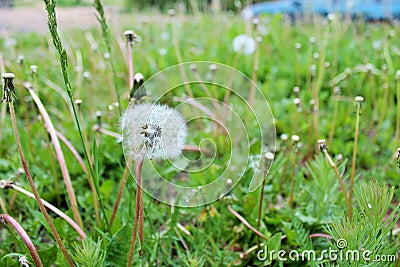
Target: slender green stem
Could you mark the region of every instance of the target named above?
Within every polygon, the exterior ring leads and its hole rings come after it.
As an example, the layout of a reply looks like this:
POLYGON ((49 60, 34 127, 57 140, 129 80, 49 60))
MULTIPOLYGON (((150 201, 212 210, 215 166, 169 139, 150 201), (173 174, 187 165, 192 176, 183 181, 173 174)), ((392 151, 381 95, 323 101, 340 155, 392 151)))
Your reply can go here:
POLYGON ((292 167, 291 165, 292 170, 290 191, 289 204, 290 207, 293 208, 294 194, 294 187, 296 170, 296 151, 295 151, 292 156, 292 167))
POLYGON ((337 93, 335 93, 334 100, 334 108, 332 122, 330 131, 328 139, 328 145, 329 147, 332 143, 332 142, 334 135, 336 127, 336 123, 337 119, 338 109, 339 97, 337 93))
POLYGON ((397 102, 396 119, 396 133, 395 135, 396 139, 395 139, 398 143, 400 140, 400 82, 399 78, 396 82, 396 98, 397 102))
POLYGON ((70 82, 68 71, 68 63, 67 54, 62 44, 58 33, 57 24, 56 14, 55 10, 56 4, 54 0, 43 0, 45 4, 46 9, 48 16, 48 25, 53 41, 53 43, 59 55, 61 68, 66 89, 70 102, 77 127, 84 152, 86 156, 86 160, 89 167, 90 174, 96 189, 97 194, 99 203, 103 214, 104 220, 108 230, 110 230, 109 224, 105 210, 102 201, 97 183, 94 181, 95 179, 94 171, 91 165, 90 160, 90 156, 89 152, 86 148, 85 142, 83 136, 77 112, 74 103, 74 99, 72 89, 70 82))
POLYGON ((357 147, 358 143, 359 131, 360 118, 361 112, 361 104, 358 100, 356 104, 357 109, 355 131, 354 139, 353 152, 352 161, 351 176, 349 196, 349 201, 351 204, 352 199, 354 183, 356 167, 357 147))
MULTIPOLYGON (((117 77, 116 73, 116 69, 114 63, 115 62, 111 59, 112 49, 109 31, 109 27, 108 27, 105 15, 103 6, 101 0, 95 0, 94 2, 94 6, 96 10, 98 13, 97 18, 101 26, 103 39, 104 39, 106 46, 107 53, 110 55, 110 65, 114 80, 115 81, 117 77)), ((116 87, 115 83, 113 84, 118 104, 119 114, 123 113, 122 112, 121 108, 120 93, 117 86, 116 87)))

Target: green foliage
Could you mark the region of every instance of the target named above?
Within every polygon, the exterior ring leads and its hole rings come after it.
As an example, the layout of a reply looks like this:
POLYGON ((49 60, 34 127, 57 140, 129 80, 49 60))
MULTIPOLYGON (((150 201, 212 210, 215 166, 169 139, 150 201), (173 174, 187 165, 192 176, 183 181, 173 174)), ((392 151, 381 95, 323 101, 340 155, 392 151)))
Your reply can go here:
POLYGON ((84 240, 80 245, 74 244, 75 253, 72 256, 73 260, 77 267, 101 267, 105 266, 105 258, 106 254, 102 247, 102 243, 101 239, 96 242, 90 238, 84 240))
POLYGON ((393 266, 393 260, 385 262, 373 261, 379 257, 392 255, 396 256, 400 247, 400 237, 396 237, 391 234, 400 214, 400 204, 390 209, 394 192, 394 188, 389 188, 386 186, 381 186, 376 182, 372 182, 363 184, 355 190, 355 196, 357 200, 358 206, 353 212, 353 216, 352 220, 343 217, 335 219, 330 226, 329 230, 333 238, 331 247, 336 249, 343 250, 343 253, 347 253, 352 250, 361 252, 366 251, 371 251, 366 256, 371 260, 367 260, 363 257, 360 257, 360 261, 351 261, 344 259, 340 261, 340 266, 358 266, 361 264, 368 264, 368 266, 393 266), (338 241, 342 239, 345 239, 345 247, 338 241))

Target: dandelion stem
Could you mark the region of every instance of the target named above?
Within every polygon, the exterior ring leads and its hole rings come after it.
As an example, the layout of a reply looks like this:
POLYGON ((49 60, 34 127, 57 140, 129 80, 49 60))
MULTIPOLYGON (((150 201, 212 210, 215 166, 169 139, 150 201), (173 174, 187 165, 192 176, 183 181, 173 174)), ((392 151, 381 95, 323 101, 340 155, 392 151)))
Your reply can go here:
POLYGON ((20 236, 28 249, 36 266, 39 267, 43 267, 43 265, 40 258, 38 253, 33 243, 26 232, 18 222, 13 218, 9 215, 5 214, 0 214, 0 222, 4 222, 4 221, 11 225, 17 232, 20 236))
MULTIPOLYGON (((105 15, 103 6, 101 0, 95 0, 94 2, 94 6, 98 14, 97 18, 101 26, 102 31, 102 35, 106 45, 107 52, 111 57, 112 51, 112 50, 110 38, 109 29, 105 15)), ((121 107, 120 94, 118 89, 116 85, 114 84, 113 84, 118 104, 119 114, 123 113, 122 112, 121 107)), ((115 81, 116 77, 117 77, 115 68, 114 61, 110 59, 110 64, 113 76, 115 81)))
POLYGON ((344 183, 342 178, 336 165, 333 161, 328 152, 326 147, 324 145, 321 149, 324 155, 328 161, 331 167, 334 171, 336 176, 337 176, 339 183, 345 199, 347 209, 346 212, 348 218, 351 218, 351 203, 349 200, 344 183))
POLYGON ((116 200, 114 204, 113 210, 110 219, 110 225, 111 227, 113 223, 118 209, 121 198, 122 198, 123 190, 125 186, 129 172, 129 166, 130 166, 132 162, 132 158, 129 158, 126 164, 119 188, 116 200))
POLYGON ((77 160, 82 169, 88 176, 88 182, 92 192, 93 198, 93 204, 95 212, 96 222, 99 226, 100 222, 100 218, 97 193, 95 186, 94 187, 91 177, 90 179, 90 174, 86 167, 86 166, 83 160, 78 152, 64 135, 63 136, 60 132, 56 131, 57 136, 67 147, 75 157, 77 160))
POLYGON ((351 177, 349 193, 349 201, 351 204, 352 199, 354 183, 356 166, 357 148, 359 132, 359 128, 361 111, 361 104, 358 100, 356 104, 357 108, 355 131, 354 139, 353 152, 352 160, 351 177))
POLYGON ((50 136, 56 153, 56 157, 58 161, 67 191, 68 196, 74 216, 75 221, 83 228, 82 220, 79 212, 75 194, 69 174, 65 159, 53 124, 44 106, 39 98, 33 89, 30 84, 25 83, 24 86, 28 91, 35 102, 42 116, 47 130, 50 136))
POLYGON ((22 148, 19 136, 18 128, 15 115, 14 106, 12 101, 9 102, 9 107, 14 134, 16 140, 17 146, 21 161, 29 183, 35 197, 37 203, 49 226, 51 231, 65 258, 69 266, 71 267, 75 266, 67 250, 62 241, 60 236, 55 227, 42 202, 33 180, 26 161, 22 148))
POLYGON ((238 213, 230 206, 228 206, 228 210, 237 218, 248 228, 260 237, 268 241, 268 238, 263 234, 256 229, 244 218, 238 213))
POLYGON ((335 93, 334 100, 334 108, 332 121, 331 128, 328 139, 328 145, 329 147, 332 143, 332 142, 334 135, 336 127, 336 124, 338 111, 339 95, 335 93))
MULTIPOLYGON (((80 226, 73 220, 67 215, 57 208, 48 202, 42 199, 41 200, 43 204, 43 205, 55 213, 62 218, 75 229, 82 239, 86 239, 86 235, 80 226)), ((13 183, 8 183, 7 187, 11 188, 18 192, 22 193, 30 198, 35 199, 35 195, 30 192, 18 186, 13 183)))
POLYGON ((296 153, 293 153, 292 158, 292 164, 291 168, 292 170, 291 179, 290 192, 289 201, 289 205, 292 209, 293 208, 294 194, 294 185, 295 181, 296 167, 296 153))
POLYGON ((396 98, 397 102, 396 119, 396 130, 395 139, 398 143, 400 140, 400 79, 397 79, 396 84, 396 98))
MULTIPOLYGON (((135 212, 134 223, 131 240, 130 243, 130 248, 128 258, 127 267, 131 267, 132 263, 137 234, 138 224, 140 224, 141 220, 143 220, 139 217, 144 214, 141 210, 142 200, 141 186, 142 174, 143 160, 145 159, 139 159, 135 162, 136 168, 136 179, 137 183, 136 192, 136 205, 135 212)), ((140 243, 141 247, 140 250, 141 252, 143 244, 141 243, 140 243)), ((140 231, 139 233, 139 239, 140 237, 140 231)), ((139 232, 140 230, 140 225, 139 227, 139 232)), ((143 235, 143 231, 142 229, 142 233, 143 235)))

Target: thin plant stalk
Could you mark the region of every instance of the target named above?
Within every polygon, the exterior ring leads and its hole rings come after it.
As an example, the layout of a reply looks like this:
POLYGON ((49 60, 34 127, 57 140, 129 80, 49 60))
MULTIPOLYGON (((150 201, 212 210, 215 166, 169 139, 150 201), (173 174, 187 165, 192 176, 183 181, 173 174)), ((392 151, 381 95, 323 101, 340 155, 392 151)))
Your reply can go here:
POLYGON ((329 147, 332 143, 332 142, 334 135, 336 127, 336 123, 337 119, 338 109, 339 97, 338 92, 336 92, 334 98, 334 105, 333 116, 332 120, 331 127, 328 139, 328 145, 329 147))
MULTIPOLYGON (((7 108, 7 104, 5 102, 1 102, 0 120, 0 147, 2 142, 4 132, 6 132, 2 129, 4 129, 6 113, 7 108)), ((1 53, 0 54, 0 71, 1 73, 5 73, 5 70, 3 57, 1 53)))
POLYGON ((17 232, 25 244, 28 249, 36 267, 43 267, 43 265, 39 255, 33 243, 28 235, 21 225, 12 217, 10 215, 4 214, 0 214, 0 222, 6 223, 4 222, 6 222, 14 228, 17 232))
MULTIPOLYGON (((86 239, 86 235, 76 222, 67 215, 57 208, 48 202, 42 199, 41 200, 43 204, 43 205, 55 213, 63 219, 74 228, 81 237, 82 239, 86 239)), ((22 188, 11 182, 5 182, 7 183, 6 188, 11 188, 18 192, 22 193, 30 198, 35 199, 35 195, 30 192, 22 188)))
MULTIPOLYGON (((94 2, 94 6, 96 10, 98 13, 97 18, 100 24, 102 32, 102 35, 105 42, 107 52, 110 56, 110 59, 111 59, 112 49, 110 37, 109 29, 105 15, 103 6, 101 0, 95 0, 94 2)), ((113 85, 117 100, 118 104, 119 114, 123 113, 122 112, 121 107, 120 94, 118 89, 116 85, 112 84, 113 85)), ((114 62, 114 60, 110 60, 109 60, 114 80, 115 81, 117 77, 116 70, 114 62)))
POLYGON ((57 135, 57 136, 67 147, 75 157, 77 160, 82 169, 88 176, 88 181, 93 197, 93 205, 95 212, 96 222, 99 226, 100 220, 99 207, 97 194, 95 186, 94 186, 91 178, 90 177, 90 173, 87 169, 85 164, 82 158, 79 153, 64 135, 63 136, 60 132, 56 131, 57 135))
MULTIPOLYGON (((400 140, 400 104, 397 104, 396 115, 396 130, 395 139, 398 143, 400 140)), ((396 97, 397 103, 400 103, 400 77, 396 80, 396 97)), ((399 76, 400 76, 400 72, 399 71, 399 76)))
POLYGON ((357 107, 356 114, 356 118, 355 133, 354 137, 353 154, 352 159, 351 176, 349 194, 349 201, 351 204, 352 199, 354 183, 356 166, 357 150, 358 140, 359 134, 359 130, 361 111, 361 101, 358 101, 356 96, 356 109, 357 107))
POLYGON ((23 152, 19 136, 19 133, 15 113, 14 106, 12 101, 9 102, 9 107, 14 134, 16 141, 17 146, 21 161, 29 183, 35 197, 37 203, 48 224, 55 239, 62 252, 67 263, 71 267, 75 266, 67 250, 62 241, 60 236, 55 227, 42 202, 39 194, 37 190, 30 172, 23 152))
POLYGON ((179 64, 179 68, 184 84, 185 89, 187 93, 190 98, 193 98, 193 93, 189 84, 188 81, 187 75, 184 68, 182 64, 183 62, 183 58, 180 49, 179 43, 178 34, 177 30, 175 26, 175 21, 173 21, 172 26, 172 41, 174 48, 177 60, 179 64))
POLYGON ((253 65, 251 79, 252 79, 250 91, 249 96, 249 104, 252 108, 255 100, 256 92, 257 89, 256 87, 257 77, 257 73, 259 68, 260 48, 258 43, 256 49, 256 50, 253 55, 253 65))
POLYGON ((93 181, 92 181, 95 186, 98 199, 103 215, 105 224, 108 230, 110 230, 109 224, 102 201, 97 184, 94 180, 95 175, 93 169, 90 164, 90 158, 89 152, 86 148, 77 112, 74 103, 74 99, 71 85, 68 72, 68 60, 66 51, 62 44, 58 33, 57 24, 56 14, 55 10, 56 4, 54 0, 44 0, 45 6, 48 16, 48 25, 53 41, 53 43, 59 55, 61 68, 67 93, 70 101, 70 105, 72 109, 74 117, 78 130, 81 142, 83 147, 87 162, 89 166, 90 176, 93 181))
MULTIPOLYGON (((137 187, 136 188, 136 206, 135 211, 134 224, 131 238, 130 243, 130 248, 128 258, 127 267, 131 267, 132 265, 134 250, 137 236, 138 226, 138 225, 141 221, 141 220, 140 216, 143 215, 141 210, 142 200, 141 186, 142 174, 142 170, 144 161, 143 160, 145 159, 138 159, 135 163, 137 187)), ((140 246, 141 246, 140 250, 140 254, 141 253, 143 244, 141 241, 140 246)), ((140 224, 139 226, 139 230, 140 232, 140 224)), ((139 232, 139 237, 140 237, 140 233, 139 232)), ((143 235, 143 230, 142 233, 143 235)))
POLYGON ((127 165, 124 170, 124 171, 119 188, 116 200, 114 204, 112 213, 110 219, 110 225, 111 227, 113 223, 119 206, 120 201, 122 197, 123 190, 125 186, 129 172, 129 170, 128 165, 127 165))
POLYGON ((294 186, 295 182, 296 166, 296 151, 294 152, 292 156, 292 163, 291 170, 292 168, 291 179, 290 191, 289 198, 289 205, 292 209, 293 208, 294 196, 294 186))
POLYGON ((255 228, 244 218, 238 213, 230 206, 228 206, 228 210, 237 218, 249 229, 255 233, 258 236, 268 241, 268 239, 265 235, 260 232, 255 228))
POLYGON ((342 178, 336 165, 333 161, 329 154, 325 145, 325 144, 321 145, 320 144, 320 148, 328 162, 330 166, 334 171, 336 176, 337 177, 342 191, 345 199, 346 205, 346 213, 348 218, 351 218, 352 211, 351 210, 351 203, 349 200, 348 194, 347 194, 343 179, 342 178))
POLYGON ((50 136, 56 153, 56 157, 59 163, 60 169, 63 177, 71 207, 74 217, 75 221, 82 227, 83 227, 81 216, 78 209, 78 206, 75 194, 69 174, 65 159, 58 139, 56 131, 52 122, 43 104, 33 89, 30 84, 23 84, 28 91, 35 102, 42 116, 47 130, 50 136))

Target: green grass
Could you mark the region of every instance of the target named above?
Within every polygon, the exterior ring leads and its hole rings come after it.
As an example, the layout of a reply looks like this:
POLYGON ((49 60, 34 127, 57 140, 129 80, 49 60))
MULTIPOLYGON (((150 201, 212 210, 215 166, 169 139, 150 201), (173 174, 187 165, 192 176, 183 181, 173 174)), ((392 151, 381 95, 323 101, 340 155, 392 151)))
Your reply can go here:
MULTIPOLYGON (((277 153, 265 186, 262 218, 259 230, 269 241, 263 240, 269 247, 278 246, 286 250, 323 249, 336 246, 324 238, 309 238, 310 234, 320 233, 331 234, 337 240, 347 230, 350 236, 360 233, 363 237, 346 240, 351 248, 374 248, 376 253, 398 253, 399 236, 371 234, 380 229, 362 216, 375 216, 364 212, 366 200, 371 200, 371 206, 381 205, 383 210, 389 202, 389 212, 395 209, 400 199, 400 177, 394 156, 400 140, 396 140, 397 100, 396 91, 399 81, 395 74, 400 67, 399 28, 389 23, 367 23, 347 20, 323 21, 319 19, 313 24, 302 22, 291 26, 278 17, 265 17, 253 33, 254 37, 266 32, 260 44, 257 83, 268 100, 276 122, 277 137, 277 153), (316 97, 312 93, 318 91, 318 138, 328 138, 334 115, 334 85, 341 88, 333 140, 328 148, 349 191, 356 113, 355 96, 362 95, 365 99, 361 109, 355 184, 356 192, 353 199, 354 224, 344 221, 345 201, 334 171, 318 151, 313 120, 316 114, 309 102, 316 97), (386 204, 374 199, 370 192, 376 192, 376 185, 363 185, 375 180, 381 185, 394 186, 393 199, 385 197, 386 204), (294 208, 288 206, 291 178, 294 177, 294 208), (291 144, 291 135, 300 135, 300 143, 291 144), (310 66, 316 64, 316 76, 312 78, 310 66), (292 90, 295 86, 301 87, 298 97, 292 90), (300 110, 292 101, 300 97, 300 110), (279 138, 282 134, 290 135, 288 141, 279 138), (368 63, 374 66, 372 71, 365 70, 368 63), (311 36, 315 37, 316 44, 308 42, 311 36), (295 43, 301 43, 301 49, 296 50, 295 43), (389 245, 393 250, 379 250, 389 245), (329 69, 323 65, 329 61, 329 69), (314 52, 320 55, 313 59, 314 52), (333 223, 338 227, 328 228, 333 223)), ((125 29, 132 27, 143 40, 132 48, 135 71, 148 78, 157 72, 178 63, 173 38, 177 40, 183 61, 209 60, 233 66, 251 78, 254 56, 240 56, 235 67, 236 55, 232 48, 232 40, 246 29, 240 17, 202 15, 178 19, 176 36, 173 35, 171 18, 162 17, 164 22, 136 22, 133 17, 111 28, 112 59, 103 57, 106 50, 100 29, 62 31, 62 41, 68 52, 69 73, 75 99, 81 99, 81 126, 88 136, 90 152, 94 153, 93 140, 97 140, 96 159, 100 193, 106 213, 110 217, 125 164, 122 146, 113 138, 92 130, 97 121, 95 111, 102 111, 102 127, 118 133, 119 117, 114 87, 120 88, 122 111, 128 106, 129 94, 125 45, 120 43, 125 29), (114 78, 108 60, 112 60, 115 67, 114 78), (90 79, 82 78, 83 72, 90 72, 90 79), (91 40, 96 40, 98 47, 93 50, 91 40)), ((135 256, 136 267, 141 261, 151 266, 262 266, 268 263, 257 260, 255 247, 260 239, 228 210, 228 204, 255 227, 260 190, 248 193, 249 171, 244 178, 224 199, 205 206, 193 208, 174 208, 156 201, 145 193, 145 238, 143 259, 135 256)), ((0 49, 6 70, 16 74, 16 93, 19 100, 15 103, 22 143, 32 174, 42 198, 52 203, 72 217, 60 171, 35 105, 22 85, 25 80, 33 83, 57 130, 66 136, 84 158, 84 153, 74 119, 64 98, 65 92, 57 55, 49 35, 39 35, 31 33, 0 38, 0 49), (30 64, 39 66, 35 79, 30 72, 30 64), (25 55, 24 65, 16 62, 18 55, 25 55), (10 37, 16 39, 16 46, 8 46, 10 37), (60 184, 58 192, 55 188, 56 180, 60 184), (61 92, 54 90, 58 86, 61 92)), ((94 258, 111 266, 125 266, 134 215, 135 187, 133 179, 129 177, 111 233, 105 224, 96 225, 92 196, 87 177, 71 152, 63 145, 64 152, 86 232, 91 237, 82 245, 77 241, 78 235, 58 217, 53 221, 74 259, 85 267, 94 258)), ((9 214, 21 223, 37 247, 45 266, 61 266, 63 259, 60 252, 55 256, 55 243, 34 201, 20 194, 14 199, 14 191, 1 189, 0 196, 9 214)), ((8 113, 1 133, 0 154, 0 178, 14 180, 23 188, 29 188, 24 175, 18 174, 20 166, 8 113)), ((216 140, 218 152, 212 167, 191 177, 190 185, 203 185, 213 180, 227 165, 230 154, 223 140, 195 124, 190 129, 188 143, 197 145, 204 137, 216 140)), ((2 228, 0 235, 0 266, 18 266, 17 259, 12 253, 29 254, 13 231, 2 228)), ((310 262, 289 262, 287 266, 317 266, 310 262)), ((247 109, 238 108, 244 118, 250 118, 247 109)), ((171 94, 165 101, 176 106, 171 94)), ((272 266, 284 266, 274 259, 272 266)), ((212 124, 206 120, 201 123, 206 127, 212 124)), ((241 146, 237 140, 232 146, 241 146)))

